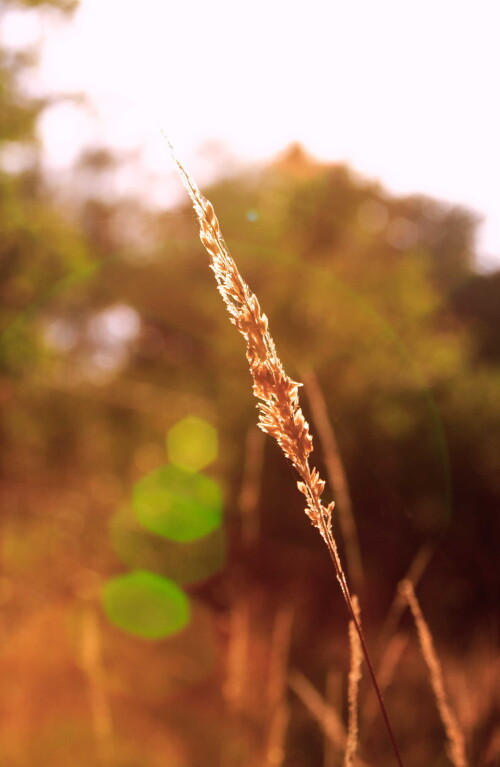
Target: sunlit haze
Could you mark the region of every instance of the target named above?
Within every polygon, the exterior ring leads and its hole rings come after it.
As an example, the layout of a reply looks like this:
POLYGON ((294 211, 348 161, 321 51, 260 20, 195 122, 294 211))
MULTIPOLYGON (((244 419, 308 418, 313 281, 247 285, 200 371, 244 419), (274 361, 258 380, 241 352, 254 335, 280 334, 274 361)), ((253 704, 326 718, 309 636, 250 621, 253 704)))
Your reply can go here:
POLYGON ((500 474, 500 0, 0 0, 0 767, 397 767, 500 767, 498 613, 500 474), (221 226, 200 198, 198 188, 213 202, 221 226))
MULTIPOLYGON (((419 2, 312 0, 305 4, 287 0, 257 0, 245 4, 227 0, 170 2, 115 0, 81 0, 81 7, 70 22, 46 21, 39 87, 56 92, 86 92, 90 109, 63 105, 49 110, 40 125, 49 165, 59 167, 70 164, 83 145, 102 143, 121 149, 141 148, 142 166, 151 177, 151 193, 157 202, 168 198, 171 162, 160 133, 162 127, 195 174, 217 173, 217 155, 209 163, 208 145, 218 145, 221 165, 228 161, 220 150, 245 163, 267 161, 292 142, 300 141, 310 153, 325 160, 349 162, 360 174, 378 179, 394 193, 421 192, 469 207, 484 219, 478 243, 482 266, 491 268, 500 262, 500 113, 497 96, 500 53, 498 42, 500 7, 495 1, 423 0, 419 2)), ((30 34, 25 22, 14 16, 5 31, 14 41, 30 34)))

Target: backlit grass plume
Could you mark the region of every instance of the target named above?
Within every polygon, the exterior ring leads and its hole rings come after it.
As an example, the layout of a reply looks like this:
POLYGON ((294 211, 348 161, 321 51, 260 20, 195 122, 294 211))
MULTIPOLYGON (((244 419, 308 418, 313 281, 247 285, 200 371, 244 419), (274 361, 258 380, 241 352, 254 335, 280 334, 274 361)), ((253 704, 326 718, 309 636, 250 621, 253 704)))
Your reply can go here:
POLYGON ((253 392, 259 400, 259 427, 276 440, 301 477, 297 485, 306 498, 306 512, 312 523, 322 534, 330 528, 334 501, 325 507, 320 500, 325 486, 317 470, 309 466, 309 456, 313 449, 313 440, 299 405, 298 394, 299 383, 292 380, 285 372, 277 355, 274 342, 269 332, 267 316, 261 311, 257 298, 243 279, 223 240, 219 224, 212 205, 201 193, 193 180, 180 163, 176 161, 181 177, 190 196, 199 222, 201 240, 211 257, 211 267, 215 275, 218 287, 229 312, 231 321, 245 338, 247 345, 246 353, 253 379, 253 392))
POLYGON ((253 381, 253 391, 259 402, 259 427, 266 433, 275 438, 285 455, 292 463, 300 478, 296 485, 306 500, 306 513, 313 525, 318 529, 328 548, 350 617, 356 629, 375 689, 398 763, 402 767, 402 762, 366 647, 360 625, 355 612, 346 578, 331 529, 331 519, 335 502, 324 505, 322 499, 325 483, 316 468, 310 468, 309 457, 313 449, 313 440, 299 404, 298 391, 300 384, 292 380, 286 373, 277 355, 274 342, 269 332, 267 316, 261 311, 257 298, 242 277, 225 243, 212 205, 202 194, 194 181, 174 155, 172 147, 169 142, 172 155, 191 200, 198 219, 201 240, 211 258, 211 265, 219 290, 229 312, 231 321, 244 337, 247 345, 246 353, 253 381))

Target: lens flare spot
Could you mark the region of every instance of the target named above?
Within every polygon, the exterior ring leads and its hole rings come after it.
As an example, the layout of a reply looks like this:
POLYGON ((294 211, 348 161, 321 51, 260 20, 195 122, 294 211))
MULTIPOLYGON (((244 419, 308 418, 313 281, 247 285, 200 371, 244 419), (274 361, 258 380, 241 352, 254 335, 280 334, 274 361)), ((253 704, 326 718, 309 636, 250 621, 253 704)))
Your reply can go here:
POLYGON ((186 627, 190 620, 190 604, 187 596, 174 582, 152 573, 138 570, 134 572, 115 577, 107 581, 102 590, 102 604, 107 617, 114 625, 127 632, 145 639, 161 639, 174 634, 186 627))
POLYGON ((256 209, 250 209, 246 211, 246 217, 249 222, 254 222, 258 220, 260 216, 259 213, 256 209))
POLYGON ((187 471, 196 472, 200 471, 216 459, 218 450, 218 438, 216 429, 206 421, 194 416, 188 416, 177 423, 167 432, 167 453, 171 463, 187 471))
POLYGON ((222 494, 218 484, 204 474, 194 474, 174 465, 167 465, 151 473, 136 483, 133 493, 132 506, 139 523, 149 531, 173 541, 182 542, 189 542, 197 540, 207 535, 220 526, 222 519, 222 494))

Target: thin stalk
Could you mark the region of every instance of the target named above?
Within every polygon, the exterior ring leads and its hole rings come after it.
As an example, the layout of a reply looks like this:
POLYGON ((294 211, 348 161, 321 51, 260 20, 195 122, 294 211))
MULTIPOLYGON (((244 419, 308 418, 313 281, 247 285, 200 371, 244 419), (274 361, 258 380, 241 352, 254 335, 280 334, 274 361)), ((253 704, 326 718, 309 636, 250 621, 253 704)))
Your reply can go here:
POLYGON ((349 575, 355 591, 359 594, 364 593, 364 573, 352 501, 345 469, 334 429, 328 414, 326 403, 316 375, 312 369, 299 369, 309 403, 314 425, 319 436, 330 487, 334 489, 336 514, 345 547, 347 564, 346 570, 349 575))
POLYGON ((401 582, 400 589, 410 608, 415 621, 422 654, 429 671, 430 679, 439 713, 449 742, 449 757, 455 767, 468 767, 467 759, 465 751, 465 740, 457 718, 450 704, 445 688, 443 671, 437 654, 429 627, 423 615, 412 584, 409 580, 401 582))
POLYGON ((287 375, 277 355, 274 341, 268 329, 268 320, 261 310, 258 300, 243 278, 224 241, 218 220, 212 205, 202 194, 195 182, 174 155, 169 145, 183 182, 190 197, 198 219, 201 240, 209 255, 219 291, 226 305, 231 321, 246 340, 246 353, 253 381, 253 391, 259 402, 259 428, 275 439, 302 479, 296 485, 307 501, 305 511, 313 526, 317 528, 327 545, 350 616, 356 629, 399 767, 403 765, 361 629, 354 610, 348 586, 331 529, 331 517, 335 503, 323 506, 321 499, 325 484, 316 468, 310 468, 309 457, 313 449, 313 439, 299 404, 298 391, 300 385, 287 375))
POLYGON ((348 612, 358 635, 363 653, 386 727, 392 746, 399 767, 404 767, 401 756, 389 718, 382 695, 365 641, 361 627, 354 610, 350 593, 346 579, 342 567, 335 542, 327 525, 325 520, 321 516, 320 532, 327 546, 341 589, 348 612))

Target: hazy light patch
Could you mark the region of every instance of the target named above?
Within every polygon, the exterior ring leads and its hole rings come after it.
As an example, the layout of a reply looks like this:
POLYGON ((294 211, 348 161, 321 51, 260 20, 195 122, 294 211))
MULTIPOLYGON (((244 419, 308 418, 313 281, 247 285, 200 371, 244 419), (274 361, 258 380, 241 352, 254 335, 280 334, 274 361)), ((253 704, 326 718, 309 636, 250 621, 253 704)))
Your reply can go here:
POLYGON ((386 238, 387 243, 398 250, 404 250, 412 247, 418 241, 419 231, 419 227, 413 222, 402 217, 398 217, 391 221, 387 229, 386 238))
POLYGON ((37 122, 38 132, 44 144, 45 152, 45 162, 53 169, 68 167, 75 162, 78 156, 85 145, 93 142, 97 143, 100 139, 100 132, 97 128, 95 121, 90 114, 70 103, 61 103, 43 111, 37 122))
POLYGON ((500 248, 495 248, 497 243, 500 243, 500 217, 488 216, 480 223, 480 238, 484 245, 484 249, 480 254, 478 260, 480 267, 488 271, 498 269, 500 260, 500 248))
POLYGON ((78 331, 71 323, 66 320, 61 318, 50 321, 44 329, 44 336, 47 344, 51 347, 60 352, 67 352, 73 349, 76 345, 78 341, 78 331))
POLYGON ((10 11, 2 17, 0 25, 0 41, 2 45, 12 49, 22 49, 34 45, 40 41, 41 35, 40 19, 37 13, 32 10, 8 10, 10 11))
POLYGON ((125 365, 128 359, 127 351, 123 348, 117 347, 110 347, 97 349, 90 353, 84 361, 82 365, 82 372, 85 378, 98 384, 105 384, 119 372, 125 365))
POLYGON ((11 174, 17 174, 25 171, 32 166, 35 159, 35 153, 32 147, 19 142, 3 142, 0 152, 0 168, 5 172, 11 174))
MULTIPOLYGON (((173 5, 144 0, 139 14, 135 5, 118 0, 83 0, 71 24, 55 26, 46 35, 41 82, 52 91, 88 91, 97 112, 96 128, 86 127, 88 133, 115 147, 146 147, 143 166, 155 177, 164 178, 171 175, 171 163, 160 133, 160 125, 197 176, 196 149, 210 140, 219 140, 244 161, 266 161, 297 139, 321 159, 350 162, 362 175, 378 178, 395 194, 423 193, 481 210, 489 220, 499 220, 500 178, 500 116, 496 95, 500 56, 497 38, 500 8, 496 3, 458 4, 451 0, 424 0, 411 6, 397 1, 334 3, 311 0, 306 8, 295 2, 254 0, 251 13, 242 15, 240 5, 224 0, 203 4, 195 0, 173 5)), ((60 128, 54 122, 41 127, 53 163, 71 140, 69 125, 57 141, 53 137, 60 128)), ((480 252, 500 254, 499 225, 481 229, 480 252)), ((165 204, 172 203, 169 186, 150 184, 156 196, 166 193, 165 204)))
POLYGON ((216 459, 218 451, 218 438, 216 429, 208 422, 194 416, 190 416, 176 423, 167 433, 167 453, 171 463, 187 471, 198 472, 210 464, 216 459))
POLYGON ((89 323, 89 334, 92 339, 106 345, 120 345, 129 342, 138 336, 140 328, 140 318, 136 311, 131 307, 123 304, 117 304, 99 313, 92 318, 89 323))
MULTIPOLYGON (((135 340, 139 333, 141 325, 139 316, 133 308, 124 304, 117 304, 95 314, 89 319, 86 330, 86 340, 90 343, 90 347, 78 362, 80 374, 83 378, 99 384, 106 383, 120 371, 128 362, 130 350, 130 344, 135 340)), ((72 347, 71 328, 66 326, 64 322, 57 320, 49 324, 46 335, 50 344, 63 351, 70 351, 72 347)))

